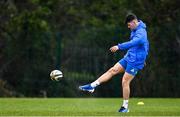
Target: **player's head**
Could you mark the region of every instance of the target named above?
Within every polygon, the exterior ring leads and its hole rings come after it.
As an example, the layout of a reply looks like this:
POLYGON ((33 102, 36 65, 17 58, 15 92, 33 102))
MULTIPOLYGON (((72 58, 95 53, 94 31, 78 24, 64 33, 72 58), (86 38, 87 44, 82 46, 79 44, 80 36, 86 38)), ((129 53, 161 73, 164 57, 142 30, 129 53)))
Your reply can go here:
POLYGON ((138 20, 135 14, 131 13, 127 14, 125 21, 125 24, 127 24, 127 27, 132 30, 136 28, 138 21, 138 20))

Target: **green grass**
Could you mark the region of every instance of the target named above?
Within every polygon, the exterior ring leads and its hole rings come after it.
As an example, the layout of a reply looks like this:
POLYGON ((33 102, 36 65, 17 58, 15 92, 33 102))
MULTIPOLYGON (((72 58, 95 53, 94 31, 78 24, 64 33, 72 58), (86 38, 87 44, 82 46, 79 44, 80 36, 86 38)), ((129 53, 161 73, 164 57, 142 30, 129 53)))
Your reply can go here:
POLYGON ((180 98, 131 98, 129 104, 130 112, 128 113, 119 113, 117 112, 122 102, 122 99, 118 98, 0 98, 0 116, 180 116, 180 98), (142 101, 146 104, 140 106, 136 103, 140 101, 142 101))

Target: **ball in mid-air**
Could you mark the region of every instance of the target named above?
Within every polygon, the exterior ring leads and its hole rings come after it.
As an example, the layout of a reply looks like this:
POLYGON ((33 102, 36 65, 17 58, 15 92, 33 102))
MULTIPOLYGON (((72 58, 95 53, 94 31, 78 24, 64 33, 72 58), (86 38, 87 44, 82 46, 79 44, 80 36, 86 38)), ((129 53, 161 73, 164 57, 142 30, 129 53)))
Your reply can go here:
POLYGON ((62 79, 63 75, 63 73, 59 70, 53 70, 52 72, 51 70, 50 76, 51 80, 53 80, 58 81, 62 79))

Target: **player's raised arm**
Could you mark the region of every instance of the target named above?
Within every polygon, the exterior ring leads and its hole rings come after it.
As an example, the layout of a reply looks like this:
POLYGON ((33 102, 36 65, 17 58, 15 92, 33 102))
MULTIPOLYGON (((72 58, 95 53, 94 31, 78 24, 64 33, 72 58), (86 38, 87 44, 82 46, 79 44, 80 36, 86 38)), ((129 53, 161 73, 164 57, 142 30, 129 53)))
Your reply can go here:
POLYGON ((118 49, 123 50, 129 49, 131 47, 136 46, 142 44, 143 44, 144 41, 143 40, 144 35, 143 31, 139 30, 141 31, 137 31, 139 32, 133 37, 133 39, 127 42, 126 42, 119 44, 118 45, 118 49))

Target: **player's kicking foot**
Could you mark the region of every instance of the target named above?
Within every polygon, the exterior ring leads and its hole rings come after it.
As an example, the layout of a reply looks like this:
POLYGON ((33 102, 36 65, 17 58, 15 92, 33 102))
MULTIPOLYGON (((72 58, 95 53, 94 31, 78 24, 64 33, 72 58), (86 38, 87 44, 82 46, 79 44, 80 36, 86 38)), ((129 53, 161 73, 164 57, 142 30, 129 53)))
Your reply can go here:
POLYGON ((129 112, 129 109, 128 108, 124 108, 123 105, 119 110, 118 112, 127 113, 129 112))
POLYGON ((90 84, 86 84, 88 85, 79 86, 79 89, 83 91, 87 91, 91 93, 93 93, 95 89, 96 88, 93 88, 90 84))

